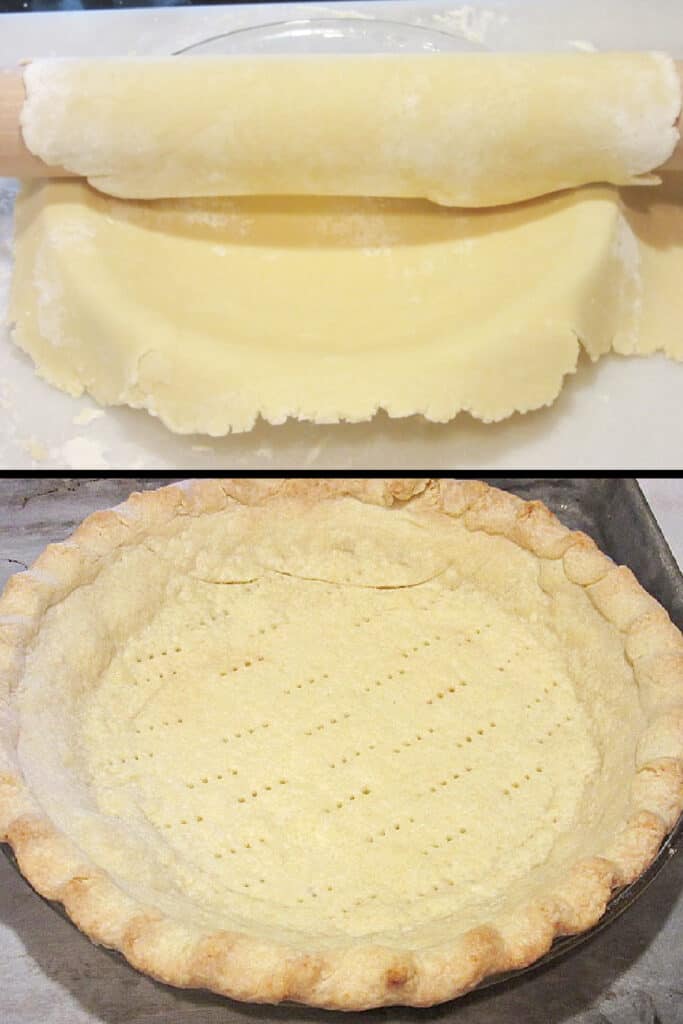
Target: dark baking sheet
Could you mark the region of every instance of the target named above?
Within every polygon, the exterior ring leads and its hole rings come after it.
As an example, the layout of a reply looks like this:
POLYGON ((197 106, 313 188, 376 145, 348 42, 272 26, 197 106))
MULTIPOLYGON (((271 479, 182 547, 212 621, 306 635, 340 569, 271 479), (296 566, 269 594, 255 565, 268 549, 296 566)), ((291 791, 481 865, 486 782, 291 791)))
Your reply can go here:
MULTIPOLYGON (((542 500, 568 526, 585 532, 618 563, 628 565, 646 588, 662 603, 678 626, 683 629, 683 576, 636 480, 631 478, 482 477, 490 484, 515 493, 528 500, 542 500)), ((528 968, 491 977, 479 985, 481 989, 504 985, 527 973, 536 972, 558 958, 567 956, 609 925, 624 911, 633 904, 677 852, 683 841, 683 818, 663 844, 653 864, 638 880, 615 895, 598 925, 588 932, 556 940, 547 954, 528 968)), ((323 1021, 332 1016, 331 1012, 284 1005, 277 1007, 252 1007, 257 1020, 282 1021, 294 1020, 323 1021)), ((435 1016, 441 1017, 457 1011, 458 1001, 428 1010, 394 1007, 364 1012, 363 1019, 367 1022, 371 1017, 412 1020, 435 1016)), ((117 951, 103 950, 107 955, 125 963, 129 970, 134 971, 117 951)), ((44 900, 63 917, 67 917, 60 903, 44 900)), ((3 851, 16 867, 16 862, 9 846, 0 844, 3 851)), ((237 1005, 225 999, 226 1008, 237 1005)), ((345 1019, 354 1018, 356 1014, 344 1014, 345 1019)), ((161 480, 146 485, 163 484, 161 480)), ((249 1009, 242 1005, 242 1014, 249 1009)), ((212 1002, 217 997, 207 996, 212 1002)))

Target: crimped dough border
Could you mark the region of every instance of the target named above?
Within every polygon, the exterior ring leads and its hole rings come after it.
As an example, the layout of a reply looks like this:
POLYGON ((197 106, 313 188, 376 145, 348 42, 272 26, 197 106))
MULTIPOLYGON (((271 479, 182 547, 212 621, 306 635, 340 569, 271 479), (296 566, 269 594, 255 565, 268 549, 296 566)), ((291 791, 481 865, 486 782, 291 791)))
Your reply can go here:
POLYGON ((95 942, 120 950, 134 967, 166 983, 181 987, 203 987, 238 1000, 273 1003, 289 1000, 325 1008, 354 1010, 394 1004, 426 1006, 455 998, 477 985, 486 976, 528 966, 544 954, 557 936, 586 931, 599 921, 614 890, 635 880, 648 866, 683 809, 683 637, 660 605, 639 584, 629 569, 616 566, 585 534, 568 530, 541 502, 528 502, 478 481, 380 479, 195 480, 133 495, 119 507, 90 515, 66 542, 49 545, 29 570, 11 577, 0 600, 0 840, 10 843, 23 874, 42 896, 61 902, 76 925, 95 942), (216 513, 233 501, 252 507, 284 497, 308 504, 350 496, 361 502, 385 506, 403 503, 463 519, 466 529, 504 536, 541 559, 561 561, 567 578, 585 589, 597 611, 622 633, 625 655, 633 669, 648 724, 640 738, 632 780, 629 817, 601 855, 576 862, 561 884, 509 915, 455 936, 449 943, 412 953, 361 943, 349 949, 307 953, 235 932, 206 932, 185 925, 128 896, 56 828, 31 793, 21 773, 17 757, 18 720, 11 696, 22 674, 25 655, 48 608, 98 573, 111 551, 137 543, 176 516, 216 513))

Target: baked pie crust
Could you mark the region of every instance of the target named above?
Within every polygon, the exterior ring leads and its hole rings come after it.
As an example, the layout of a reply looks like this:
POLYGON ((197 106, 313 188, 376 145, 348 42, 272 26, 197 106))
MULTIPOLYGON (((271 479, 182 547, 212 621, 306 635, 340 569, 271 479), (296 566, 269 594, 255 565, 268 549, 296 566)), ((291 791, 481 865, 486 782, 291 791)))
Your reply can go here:
POLYGON ((355 1009, 395 1004, 424 1006, 457 997, 491 974, 527 966, 545 953, 556 936, 587 930, 599 920, 614 890, 631 882, 648 866, 683 808, 683 638, 661 606, 582 534, 569 531, 544 507, 470 480, 204 480, 135 495, 115 509, 91 515, 67 542, 49 546, 29 571, 11 577, 0 603, 0 838, 11 844, 23 873, 40 894, 63 904, 71 918, 93 941, 120 950, 135 967, 174 986, 207 988, 237 999, 355 1009))

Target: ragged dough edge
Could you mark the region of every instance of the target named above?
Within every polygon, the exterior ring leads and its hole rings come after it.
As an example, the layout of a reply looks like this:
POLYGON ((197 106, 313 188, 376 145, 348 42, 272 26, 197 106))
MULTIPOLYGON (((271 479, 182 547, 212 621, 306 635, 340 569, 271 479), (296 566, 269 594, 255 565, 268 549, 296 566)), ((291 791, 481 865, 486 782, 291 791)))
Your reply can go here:
POLYGON ((204 987, 239 1000, 274 1003, 291 1000, 315 1006, 348 1010, 398 1004, 425 1006, 451 999, 471 989, 488 975, 529 965, 545 953, 556 936, 588 930, 600 919, 614 890, 632 881, 646 869, 683 809, 683 637, 662 607, 641 588, 629 570, 614 565, 586 535, 568 530, 540 502, 527 502, 477 481, 308 479, 262 480, 196 480, 130 496, 121 506, 89 516, 66 542, 48 546, 29 570, 12 577, 0 599, 0 839, 10 843, 23 873, 42 896, 61 902, 75 923, 95 942, 120 950, 133 966, 169 984, 181 987, 204 987), (648 724, 639 741, 628 820, 601 855, 578 861, 554 890, 503 917, 455 936, 450 943, 418 951, 399 951, 370 944, 308 953, 234 932, 206 932, 186 926, 131 898, 56 828, 30 792, 20 770, 16 750, 18 723, 12 695, 21 678, 24 660, 47 609, 98 574, 113 552, 152 536, 177 516, 200 516, 237 506, 281 505, 289 511, 344 497, 384 507, 404 505, 416 513, 461 518, 467 529, 505 537, 539 558, 560 563, 568 580, 585 588, 597 612, 619 629, 642 696, 648 724))
POLYGON ((529 401, 511 401, 495 411, 474 401, 440 404, 437 409, 427 401, 399 402, 368 400, 360 403, 355 395, 353 412, 344 404, 320 413, 290 405, 266 408, 257 404, 237 412, 225 401, 207 396, 188 417, 185 411, 180 412, 160 400, 153 381, 145 381, 143 368, 146 352, 135 362, 132 377, 126 386, 114 395, 108 390, 108 382, 84 382, 75 369, 62 365, 57 370, 41 361, 32 344, 28 343, 18 326, 14 323, 9 330, 13 343, 31 358, 37 376, 75 398, 87 393, 100 405, 106 407, 127 407, 143 410, 158 420, 173 433, 184 435, 200 433, 213 438, 251 432, 260 420, 272 426, 279 426, 289 421, 307 422, 322 425, 369 422, 382 411, 394 420, 418 415, 433 423, 448 423, 464 412, 485 423, 498 423, 516 414, 526 414, 553 405, 563 388, 566 377, 575 374, 582 345, 575 331, 568 329, 558 341, 557 334, 551 345, 560 356, 558 364, 548 371, 542 388, 538 388, 536 397, 529 401))
MULTIPOLYGON (((137 362, 134 379, 114 401, 106 400, 97 386, 86 387, 81 382, 70 394, 81 395, 85 390, 100 404, 142 409, 159 420, 172 432, 183 435, 199 433, 214 437, 251 432, 260 420, 272 426, 280 426, 289 421, 306 422, 321 425, 366 423, 384 411, 392 420, 418 416, 431 423, 448 423, 464 412, 486 424, 501 422, 517 413, 524 414, 551 406, 559 396, 566 378, 576 373, 581 347, 575 331, 567 330, 560 339, 556 336, 548 347, 555 349, 559 364, 545 371, 547 375, 536 397, 529 401, 512 400, 495 410, 489 405, 480 404, 475 400, 435 405, 429 400, 397 401, 353 398, 354 406, 351 411, 346 403, 320 413, 292 404, 283 403, 279 407, 258 405, 238 413, 228 409, 222 400, 202 402, 192 418, 187 418, 185 412, 178 413, 160 401, 153 381, 144 383, 143 358, 137 362), (207 412, 214 404, 214 415, 207 412)), ((37 372, 52 384, 61 387, 55 375, 45 372, 36 364, 37 372)), ((15 332, 13 337, 18 346, 28 353, 15 332)))
MULTIPOLYGON (((485 423, 498 423, 517 413, 525 414, 549 407, 555 402, 561 392, 566 376, 576 373, 579 351, 577 343, 575 357, 558 377, 550 380, 546 396, 533 404, 514 404, 507 411, 494 415, 479 411, 475 404, 457 405, 447 412, 431 413, 428 405, 411 404, 409 411, 394 405, 369 401, 362 408, 350 413, 345 409, 320 415, 302 415, 300 410, 285 405, 280 412, 269 412, 256 407, 238 417, 219 409, 207 420, 207 402, 197 412, 197 419, 178 418, 164 407, 153 392, 141 388, 137 379, 116 397, 105 397, 96 384, 87 386, 73 374, 63 375, 34 360, 34 369, 39 377, 73 397, 80 397, 87 393, 102 407, 127 407, 144 411, 159 421, 173 433, 181 435, 201 434, 208 437, 217 438, 250 432, 255 429, 259 421, 275 426, 281 426, 289 421, 306 422, 318 425, 354 424, 370 422, 383 411, 392 419, 401 419, 412 416, 420 416, 430 423, 448 423, 464 412, 485 423)), ((31 348, 22 342, 21 334, 15 327, 10 331, 13 342, 33 360, 31 348)), ((572 345, 575 339, 571 332, 566 337, 567 344, 572 345)))

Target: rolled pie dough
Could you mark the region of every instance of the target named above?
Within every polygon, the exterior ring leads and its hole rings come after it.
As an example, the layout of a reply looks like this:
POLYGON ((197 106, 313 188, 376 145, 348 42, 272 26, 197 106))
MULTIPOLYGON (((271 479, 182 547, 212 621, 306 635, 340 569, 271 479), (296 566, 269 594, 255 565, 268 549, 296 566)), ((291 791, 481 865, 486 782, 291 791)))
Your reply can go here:
POLYGON ((500 205, 590 183, 635 184, 655 181, 647 173, 669 159, 678 136, 674 125, 680 109, 680 85, 672 60, 662 54, 469 55, 273 56, 39 61, 25 68, 26 102, 21 119, 26 146, 50 165, 59 165, 88 179, 98 190, 128 198, 269 194, 336 195, 425 198, 444 204, 471 207, 500 205))
MULTIPOLYGON (((369 419, 379 408, 396 417, 419 413, 444 422, 463 410, 489 421, 550 404, 576 365, 581 343, 593 360, 608 351, 643 353, 659 350, 683 359, 683 302, 677 282, 683 272, 683 187, 679 176, 668 177, 664 188, 627 190, 595 185, 492 209, 453 209, 413 197, 254 195, 137 200, 109 197, 98 189, 133 190, 144 180, 152 195, 180 179, 188 190, 214 172, 225 189, 225 174, 241 174, 242 190, 274 183, 266 159, 262 179, 254 157, 271 153, 267 123, 282 157, 280 190, 293 187, 301 171, 291 159, 299 133, 315 150, 317 173, 359 190, 372 161, 391 179, 399 165, 377 146, 366 160, 361 146, 350 154, 333 140, 352 141, 354 118, 365 128, 355 75, 331 86, 321 108, 336 102, 339 116, 312 128, 286 113, 277 88, 270 113, 248 93, 239 94, 259 125, 238 169, 215 157, 212 118, 197 128, 196 108, 201 88, 164 95, 157 76, 172 72, 169 62, 151 62, 150 91, 139 96, 145 110, 163 106, 163 121, 151 133, 128 131, 121 90, 97 124, 86 117, 93 88, 69 88, 70 61, 30 67, 23 132, 32 147, 40 136, 43 159, 85 172, 84 157, 98 191, 79 180, 26 185, 17 203, 16 267, 10 308, 17 343, 31 355, 41 376, 75 395, 87 391, 100 402, 146 408, 177 432, 223 433, 250 429, 258 415, 275 424, 290 416, 323 423, 369 419), (48 97, 55 103, 53 123, 46 116, 48 97), (112 164, 118 146, 125 158, 112 164)), ((487 74, 454 109, 470 111, 471 153, 513 120, 524 127, 509 151, 522 187, 523 150, 530 180, 539 182, 548 168, 547 189, 585 178, 570 161, 565 178, 553 177, 552 116, 568 117, 572 104, 558 104, 552 68, 577 63, 585 72, 558 76, 577 90, 588 69, 605 67, 607 82, 641 82, 631 95, 657 121, 661 160, 667 157, 679 99, 666 58, 649 57, 485 58, 490 69, 545 67, 549 86, 522 93, 526 103, 506 101, 509 116, 496 124, 477 92, 489 95, 487 74)), ((622 141, 649 137, 632 108, 621 111, 600 92, 601 103, 580 105, 574 115, 574 151, 586 154, 597 138, 596 124, 620 126, 622 141)), ((429 68, 432 58, 377 59, 381 67, 429 68)), ((645 164, 621 163, 622 181, 653 166, 655 141, 645 164)), ((498 176, 498 188, 514 188, 515 170, 498 176)), ((116 66, 137 76, 144 63, 120 61, 116 66)), ((99 65, 84 61, 84 72, 97 78, 99 65)), ((494 173, 480 180, 481 188, 496 188, 494 173)), ((177 60, 184 76, 198 62, 177 60)), ((456 69, 462 57, 435 64, 456 69)), ((248 75, 249 62, 240 58, 234 65, 248 75)), ((290 92, 305 98, 294 77, 290 92)), ((397 97, 408 95, 396 76, 397 97)), ((359 72, 373 63, 357 60, 359 72)))

